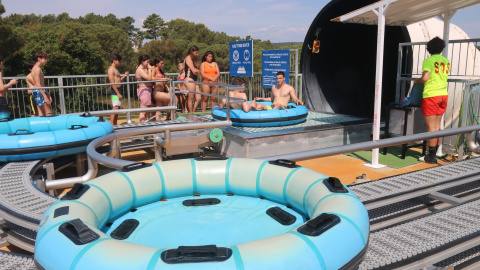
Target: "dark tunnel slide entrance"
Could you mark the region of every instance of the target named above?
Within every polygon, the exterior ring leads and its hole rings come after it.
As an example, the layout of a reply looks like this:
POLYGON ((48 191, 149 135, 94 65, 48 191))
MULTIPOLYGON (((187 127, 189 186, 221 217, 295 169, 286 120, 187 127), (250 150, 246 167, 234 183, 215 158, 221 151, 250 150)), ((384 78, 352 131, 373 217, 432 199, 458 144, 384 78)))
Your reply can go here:
MULTIPOLYGON (((376 59, 377 25, 368 25, 333 22, 329 20, 375 2, 371 0, 331 0, 318 14, 309 28, 303 44, 301 59, 301 71, 303 75, 304 90, 303 95, 308 107, 313 110, 331 112, 368 118, 373 118, 376 59), (321 29, 317 38, 321 41, 319 53, 312 53, 312 46, 319 28, 321 29)), ((410 37, 407 28, 403 26, 387 26, 385 34, 384 67, 382 101, 382 109, 389 103, 395 101, 395 87, 398 52, 398 44, 404 42, 410 42, 410 37)), ((383 109, 381 115, 385 115, 383 109)))

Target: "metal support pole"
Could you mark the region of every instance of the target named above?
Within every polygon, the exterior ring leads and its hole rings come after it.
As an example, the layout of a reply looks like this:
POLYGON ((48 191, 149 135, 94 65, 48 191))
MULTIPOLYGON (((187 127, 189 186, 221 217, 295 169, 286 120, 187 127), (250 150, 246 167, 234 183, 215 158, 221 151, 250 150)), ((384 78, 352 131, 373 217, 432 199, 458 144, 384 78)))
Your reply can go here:
MULTIPOLYGON (((449 39, 450 21, 456 12, 457 11, 450 11, 440 16, 440 17, 444 23, 443 36, 446 46, 443 52, 443 56, 449 59, 449 39)), ((441 137, 439 147, 438 147, 436 155, 441 156, 443 155, 443 150, 442 148, 443 140, 441 137)), ((445 114, 442 116, 440 130, 443 130, 445 127, 445 114)))
MULTIPOLYGON (((464 90, 463 103, 462 118, 461 127, 466 127, 468 110, 469 104, 469 97, 471 85, 470 83, 466 83, 465 89, 464 90)), ((464 150, 464 148, 463 143, 459 145, 458 154, 458 160, 463 160, 464 150)))
MULTIPOLYGON (((383 70, 384 49, 385 27, 385 13, 389 6, 389 2, 379 6, 378 10, 373 10, 378 16, 377 48, 376 63, 375 95, 374 108, 373 131, 373 141, 379 140, 380 136, 380 127, 381 105, 382 92, 383 70)), ((378 163, 379 155, 379 150, 380 149, 376 148, 372 150, 372 163, 365 165, 374 168, 381 168, 385 166, 378 163)))
POLYGON ((161 162, 163 159, 162 155, 163 149, 161 142, 162 138, 161 140, 160 134, 155 134, 154 138, 153 142, 154 140, 155 157, 155 161, 157 162, 161 162))
MULTIPOLYGON (((395 102, 400 102, 401 96, 400 90, 401 82, 400 80, 401 76, 402 61, 403 55, 403 50, 402 52, 403 47, 400 45, 398 49, 397 69, 396 83, 395 102)), ((405 97, 406 95, 408 93, 405 93, 405 97)))
POLYGON ((85 174, 85 165, 86 157, 85 157, 81 154, 76 154, 75 159, 76 157, 76 163, 77 175, 81 175, 85 174))
MULTIPOLYGON (((47 163, 43 165, 43 167, 46 171, 46 181, 51 181, 55 180, 55 174, 54 167, 53 163, 47 163)), ((49 190, 49 194, 53 196, 56 196, 55 190, 49 190)), ((47 185, 46 183, 45 186, 47 185)))

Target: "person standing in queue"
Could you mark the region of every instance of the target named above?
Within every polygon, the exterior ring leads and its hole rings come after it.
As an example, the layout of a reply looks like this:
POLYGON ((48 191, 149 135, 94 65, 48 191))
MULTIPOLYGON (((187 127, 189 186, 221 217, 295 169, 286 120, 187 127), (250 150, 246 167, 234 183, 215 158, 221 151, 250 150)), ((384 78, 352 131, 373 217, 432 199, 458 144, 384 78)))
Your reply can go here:
POLYGON ((32 69, 31 73, 33 80, 35 89, 32 92, 32 94, 35 99, 37 105, 39 109, 39 115, 49 116, 53 115, 51 108, 52 98, 48 90, 42 89, 45 85, 44 73, 41 68, 47 64, 48 60, 48 56, 46 52, 42 51, 38 51, 35 55, 35 58, 37 61, 32 69))
MULTIPOLYGON (((427 43, 427 51, 432 55, 423 61, 422 68, 422 77, 414 81, 414 83, 424 83, 423 98, 421 106, 422 113, 426 124, 427 131, 430 132, 439 131, 442 117, 445 112, 447 107, 448 97, 447 81, 450 70, 450 61, 441 54, 445 47, 445 42, 437 36, 427 43)), ((424 157, 424 162, 431 164, 436 164, 437 162, 436 153, 441 142, 441 138, 428 139, 429 150, 428 154, 424 157)))
MULTIPOLYGON (((150 81, 152 77, 152 72, 151 68, 149 64, 150 57, 145 54, 139 57, 138 64, 135 74, 136 81, 138 82, 137 95, 140 101, 140 108, 147 108, 151 106, 152 98, 152 90, 151 83, 146 83, 143 81, 150 81)), ((139 115, 139 122, 141 123, 145 122, 146 118, 146 113, 142 111, 139 115)))
MULTIPOLYGON (((12 86, 17 84, 18 80, 17 79, 13 79, 11 80, 6 84, 3 83, 3 80, 1 70, 0 72, 0 121, 5 121, 9 120, 10 116, 10 111, 8 107, 7 101, 5 97, 5 92, 12 86)), ((0 71, 3 67, 3 59, 0 55, 0 71)))
MULTIPOLYGON (((152 95, 155 101, 157 107, 168 106, 170 102, 170 97, 169 90, 167 86, 167 82, 155 82, 155 83, 152 95)), ((153 64, 152 75, 152 79, 156 80, 161 79, 167 79, 163 70, 164 64, 164 59, 158 55, 154 57, 153 64)), ((161 111, 156 111, 156 121, 161 120, 161 111)))
MULTIPOLYGON (((212 83, 217 83, 220 76, 220 71, 215 59, 214 55, 212 51, 207 51, 202 58, 202 62, 200 66, 200 73, 203 82, 212 83)), ((203 93, 214 94, 218 94, 218 86, 214 85, 202 84, 201 89, 203 93)), ((208 100, 210 99, 212 109, 216 104, 216 97, 210 97, 205 94, 202 98, 202 112, 206 111, 208 100)))
MULTIPOLYGON (((107 72, 109 83, 117 83, 121 82, 130 75, 128 71, 120 78, 120 73, 117 68, 120 66, 122 58, 119 54, 112 54, 111 59, 112 63, 107 72)), ((113 110, 117 110, 121 108, 122 104, 123 95, 123 91, 121 85, 111 85, 110 90, 111 99, 112 103, 113 110)), ((110 122, 114 125, 117 125, 118 114, 111 114, 110 122)))
MULTIPOLYGON (((176 93, 177 104, 180 104, 182 114, 186 112, 186 94, 182 93, 176 93)), ((185 70, 184 65, 181 61, 178 65, 179 73, 177 76, 177 81, 181 81, 183 82, 185 78, 185 70)), ((181 90, 186 90, 184 83, 180 83, 179 82, 178 87, 176 90, 183 91, 181 90)))
MULTIPOLYGON (((197 86, 193 82, 197 81, 199 73, 197 57, 198 57, 199 50, 197 46, 193 45, 190 48, 183 62, 185 69, 185 75, 184 84, 187 90, 192 91, 197 91, 197 86)), ((195 112, 200 102, 201 97, 199 94, 189 93, 187 95, 187 104, 188 112, 195 112), (196 104, 191 104, 194 102, 196 104), (195 97, 195 102, 194 100, 195 97)))
MULTIPOLYGON (((39 107, 36 103, 35 99, 33 97, 33 90, 28 90, 27 92, 29 95, 30 106, 31 112, 31 117, 41 116, 39 107)), ((36 62, 35 61, 31 61, 26 63, 26 68, 29 72, 29 73, 26 77, 26 82, 28 87, 30 88, 34 88, 34 81, 31 73, 34 66, 36 62)))

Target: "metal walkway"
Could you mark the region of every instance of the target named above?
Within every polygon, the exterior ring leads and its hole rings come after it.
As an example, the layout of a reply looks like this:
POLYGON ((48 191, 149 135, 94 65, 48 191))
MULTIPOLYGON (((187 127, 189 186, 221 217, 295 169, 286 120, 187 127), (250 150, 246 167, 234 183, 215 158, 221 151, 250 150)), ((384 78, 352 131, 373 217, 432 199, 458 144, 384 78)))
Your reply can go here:
POLYGON ((20 254, 12 253, 0 250, 0 269, 11 270, 35 270, 37 269, 34 263, 34 261, 33 256, 29 256, 20 254))
POLYGON ((27 251, 33 252, 35 243, 36 234, 42 215, 51 204, 58 199, 38 189, 31 181, 31 173, 40 164, 40 160, 34 161, 18 162, 12 162, 7 164, 0 169, 0 183, 2 187, 0 190, 0 222, 0 231, 7 233, 6 241, 27 251))
POLYGON ((118 130, 130 128, 137 128, 154 126, 158 125, 177 124, 194 123, 194 121, 187 119, 178 119, 176 120, 170 120, 150 121, 141 123, 123 124, 114 126, 114 130, 118 130))
POLYGON ((480 185, 480 158, 477 158, 392 177, 349 187, 360 199, 368 209, 371 223, 371 232, 366 256, 359 269, 419 269, 423 267, 427 269, 443 269, 471 261, 478 261, 480 244, 480 185), (416 211, 420 211, 420 216, 411 215, 416 211), (380 227, 376 223, 386 223, 380 227))
POLYGON ((40 159, 35 161, 17 162, 12 162, 5 165, 0 171, 0 182, 2 187, 0 190, 0 215, 6 220, 18 225, 35 231, 45 210, 58 199, 39 190, 31 181, 31 173, 36 166, 40 163, 40 159))

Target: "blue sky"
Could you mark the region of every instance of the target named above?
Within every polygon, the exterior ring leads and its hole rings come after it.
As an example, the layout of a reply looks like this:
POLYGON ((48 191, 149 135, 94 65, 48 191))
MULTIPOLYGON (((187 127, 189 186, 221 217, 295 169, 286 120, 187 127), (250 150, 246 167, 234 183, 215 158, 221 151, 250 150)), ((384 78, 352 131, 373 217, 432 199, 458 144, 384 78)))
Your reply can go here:
MULTIPOLYGON (((5 17, 12 13, 25 14, 59 14, 66 11, 72 17, 79 17, 92 12, 101 15, 112 13, 119 17, 130 16, 134 18, 136 27, 140 28, 145 18, 152 13, 158 14, 167 22, 172 19, 181 18, 192 22, 205 24, 208 28, 214 31, 224 32, 232 36, 239 36, 243 38, 249 35, 256 39, 269 40, 273 42, 302 42, 309 27, 316 15, 330 1, 324 0, 219 0, 200 1, 182 0, 176 1, 156 0, 139 0, 135 1, 117 0, 40 0, 1 0, 6 10, 5 17)), ((453 17, 452 22, 460 27, 472 38, 480 38, 480 4, 460 11, 453 17)))

